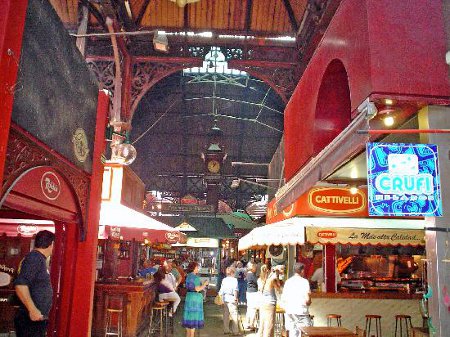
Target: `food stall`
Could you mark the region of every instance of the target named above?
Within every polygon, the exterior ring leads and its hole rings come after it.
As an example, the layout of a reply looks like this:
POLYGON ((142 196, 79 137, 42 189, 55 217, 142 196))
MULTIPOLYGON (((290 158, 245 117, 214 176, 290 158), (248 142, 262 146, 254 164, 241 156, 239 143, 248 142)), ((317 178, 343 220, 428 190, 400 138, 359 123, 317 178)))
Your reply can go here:
POLYGON ((107 308, 123 309, 123 337, 140 335, 148 325, 148 314, 155 296, 155 290, 151 279, 138 278, 137 274, 143 253, 149 254, 149 247, 163 244, 168 245, 180 242, 185 242, 185 236, 177 230, 148 216, 141 210, 144 197, 144 186, 140 179, 126 166, 111 164, 107 164, 105 168, 99 228, 99 241, 97 253, 97 269, 94 296, 94 306, 92 332, 92 336, 104 336, 107 308))
POLYGON ((287 254, 288 271, 296 260, 316 268, 323 267, 324 272, 323 279, 325 284, 320 291, 313 292, 311 310, 316 325, 327 325, 326 316, 330 313, 341 313, 343 326, 353 329, 357 325, 364 326, 364 314, 379 314, 386 317, 382 324, 383 334, 387 335, 394 330, 394 315, 401 313, 411 315, 414 325, 421 325, 420 299, 424 290, 425 275, 424 252, 424 228, 430 225, 431 218, 367 218, 366 193, 363 189, 353 196, 347 188, 315 187, 282 212, 276 213, 273 204, 269 206, 267 219, 271 224, 255 229, 239 240, 239 250, 245 250, 266 247, 284 247, 278 252, 287 254), (400 265, 406 266, 402 271, 400 265))

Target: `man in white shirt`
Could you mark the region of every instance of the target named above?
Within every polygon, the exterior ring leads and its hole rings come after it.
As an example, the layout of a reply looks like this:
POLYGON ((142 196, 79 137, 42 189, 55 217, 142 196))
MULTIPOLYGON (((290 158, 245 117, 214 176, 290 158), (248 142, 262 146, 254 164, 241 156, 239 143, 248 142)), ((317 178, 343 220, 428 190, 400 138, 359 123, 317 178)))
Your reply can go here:
POLYGON ((312 326, 308 308, 311 303, 311 299, 310 294, 311 294, 310 287, 308 280, 304 278, 304 264, 297 262, 293 265, 294 275, 286 281, 283 290, 281 297, 281 305, 285 311, 285 326, 289 337, 300 337, 300 327, 307 326, 312 326))
POLYGON ((226 267, 226 276, 223 280, 218 294, 222 297, 224 303, 223 308, 223 326, 225 335, 230 333, 230 321, 231 323, 231 331, 234 336, 239 336, 239 326, 238 322, 239 318, 238 307, 238 282, 235 276, 235 271, 234 267, 226 267))

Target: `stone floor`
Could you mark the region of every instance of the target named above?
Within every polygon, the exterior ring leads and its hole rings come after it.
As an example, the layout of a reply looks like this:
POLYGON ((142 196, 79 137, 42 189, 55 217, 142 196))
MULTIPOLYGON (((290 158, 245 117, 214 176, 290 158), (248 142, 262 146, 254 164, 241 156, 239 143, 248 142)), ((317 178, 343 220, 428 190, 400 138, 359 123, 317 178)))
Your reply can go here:
MULTIPOLYGON (((218 306, 213 303, 213 297, 208 297, 208 301, 204 304, 205 322, 205 327, 201 329, 196 332, 196 336, 201 337, 215 337, 230 336, 223 333, 222 311, 222 307, 218 306)), ((174 325, 174 333, 173 337, 181 337, 185 336, 185 329, 181 325, 183 306, 183 301, 180 305, 175 318, 174 325)), ((251 332, 241 331, 242 336, 252 337, 256 337, 258 334, 251 332)), ((246 310, 245 306, 240 306, 239 311, 241 318, 244 319, 246 310)))

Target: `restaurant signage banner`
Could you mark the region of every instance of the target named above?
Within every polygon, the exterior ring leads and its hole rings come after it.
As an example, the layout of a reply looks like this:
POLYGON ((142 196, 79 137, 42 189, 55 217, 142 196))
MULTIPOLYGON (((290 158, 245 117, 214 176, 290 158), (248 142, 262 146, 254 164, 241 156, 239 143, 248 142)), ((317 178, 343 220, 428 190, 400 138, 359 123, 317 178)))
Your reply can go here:
POLYGON ((306 241, 314 244, 318 243, 323 244, 341 244, 364 245, 408 245, 412 246, 425 245, 424 239, 425 235, 424 230, 383 229, 359 228, 342 228, 310 227, 306 227, 306 241))
POLYGON ((359 189, 356 193, 352 194, 350 188, 334 187, 314 187, 300 197, 293 203, 281 212, 277 212, 276 203, 275 199, 270 201, 267 208, 267 223, 272 223, 284 220, 298 215, 303 216, 336 216, 359 217, 365 217, 368 215, 367 208, 367 189, 359 189))
POLYGON ((368 143, 366 152, 368 171, 368 203, 370 216, 442 216, 442 208, 438 167, 438 159, 437 146, 432 144, 373 143, 368 143))

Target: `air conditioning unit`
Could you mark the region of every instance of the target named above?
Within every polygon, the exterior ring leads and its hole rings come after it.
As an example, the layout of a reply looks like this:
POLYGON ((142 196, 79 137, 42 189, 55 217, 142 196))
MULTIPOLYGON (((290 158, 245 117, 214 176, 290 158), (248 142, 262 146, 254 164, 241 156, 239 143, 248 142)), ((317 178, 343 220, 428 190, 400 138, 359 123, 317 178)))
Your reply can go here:
POLYGON ((272 245, 268 247, 266 253, 266 257, 275 260, 275 262, 281 263, 282 262, 285 260, 285 250, 283 246, 281 245, 272 245))

